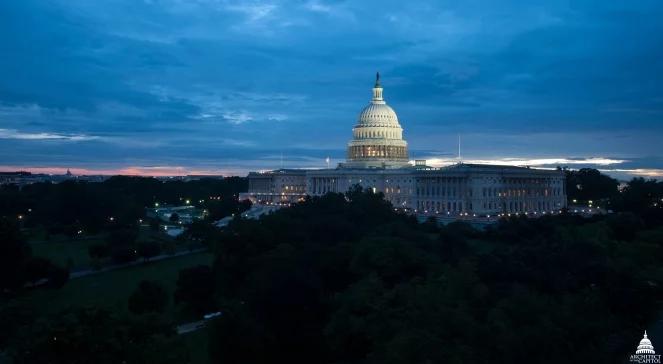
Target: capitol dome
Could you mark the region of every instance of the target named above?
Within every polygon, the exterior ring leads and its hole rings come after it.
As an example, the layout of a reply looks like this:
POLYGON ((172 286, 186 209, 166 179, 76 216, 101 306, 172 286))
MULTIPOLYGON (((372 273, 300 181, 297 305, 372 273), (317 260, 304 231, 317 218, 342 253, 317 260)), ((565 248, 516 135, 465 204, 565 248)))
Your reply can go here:
POLYGON ((640 342, 637 348, 636 353, 637 354, 655 354, 654 348, 652 345, 650 340, 648 339, 646 331, 645 331, 643 339, 640 342))
POLYGON ((407 143, 402 137, 403 130, 400 125, 396 112, 391 107, 387 105, 383 97, 383 89, 380 83, 380 77, 378 72, 373 90, 373 96, 370 102, 359 114, 357 123, 353 129, 353 138, 348 145, 348 156, 346 166, 357 167, 399 167, 408 165, 408 159, 407 143))
POLYGON ((358 119, 358 126, 376 126, 380 125, 389 126, 395 126, 400 127, 396 113, 392 108, 384 103, 380 104, 369 103, 361 112, 358 119))

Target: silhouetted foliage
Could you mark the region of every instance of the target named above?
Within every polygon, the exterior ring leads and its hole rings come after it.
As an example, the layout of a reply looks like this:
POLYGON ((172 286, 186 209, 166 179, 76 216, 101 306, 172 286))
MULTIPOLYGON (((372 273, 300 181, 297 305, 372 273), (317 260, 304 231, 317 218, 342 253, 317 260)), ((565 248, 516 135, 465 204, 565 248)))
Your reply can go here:
POLYGON ((146 261, 155 256, 159 255, 161 251, 161 245, 157 242, 140 242, 137 247, 137 254, 141 257, 146 261))
POLYGON ((156 316, 144 315, 133 317, 120 316, 104 310, 92 309, 77 309, 38 319, 29 325, 24 325, 10 340, 9 353, 15 364, 36 364, 47 363, 51 364, 126 363, 170 363, 177 364, 189 362, 186 349, 178 339, 171 325, 156 316))
POLYGON ((0 218, 0 290, 16 291, 22 287, 26 280, 26 265, 31 256, 31 251, 29 246, 26 242, 19 229, 17 223, 6 218, 0 218))
POLYGON ((162 285, 157 282, 143 280, 129 298, 128 303, 128 307, 131 312, 136 314, 151 313, 162 313, 168 303, 169 299, 168 293, 162 285))
POLYGON ((90 245, 88 248, 88 255, 92 258, 104 258, 109 256, 110 252, 110 250, 107 244, 93 244, 95 245, 90 245))
POLYGON ((588 168, 584 168, 579 170, 565 170, 566 178, 566 188, 567 196, 570 201, 575 200, 586 202, 590 200, 596 201, 614 198, 618 193, 618 188, 619 182, 615 179, 608 176, 595 169, 588 168))
POLYGON ((199 315, 210 312, 215 311, 216 307, 215 300, 215 284, 213 274, 211 267, 203 265, 198 266, 186 269, 180 271, 174 296, 175 303, 182 303, 187 311, 199 315))
POLYGON ((47 183, 37 183, 25 186, 20 189, 12 185, 0 185, 0 211, 10 216, 24 214, 26 226, 46 226, 51 233, 66 234, 74 237, 80 229, 88 233, 94 233, 106 230, 113 225, 132 225, 145 215, 145 207, 150 207, 157 203, 175 205, 182 204, 184 199, 188 199, 197 207, 208 208, 207 204, 216 203, 209 197, 221 197, 226 203, 229 210, 237 210, 241 203, 237 201, 238 193, 247 191, 248 185, 246 178, 232 177, 220 179, 208 178, 186 182, 182 181, 163 181, 155 178, 141 177, 115 176, 101 183, 70 181, 55 184, 47 183))
POLYGON ((9 293, 15 293, 22 289, 26 283, 37 284, 43 280, 48 287, 59 288, 68 280, 69 274, 68 270, 53 264, 50 260, 39 257, 33 257, 29 246, 22 235, 16 223, 6 218, 0 218, 0 293, 4 294, 9 293))
POLYGON ((354 189, 345 195, 333 194, 315 197, 257 220, 234 220, 217 239, 214 272, 216 297, 225 315, 213 321, 210 331, 210 354, 212 361, 309 363, 312 358, 321 363, 402 363, 406 362, 507 363, 615 362, 626 356, 641 328, 652 322, 661 306, 657 303, 662 297, 663 271, 659 262, 663 259, 662 226, 646 228, 636 215, 587 218, 569 215, 531 219, 513 217, 481 232, 461 222, 438 228, 431 223, 419 224, 412 217, 396 213, 379 195, 354 189))
POLYGON ((206 205, 208 208, 209 216, 211 220, 217 220, 230 215, 235 214, 239 214, 247 210, 251 207, 251 202, 247 200, 237 201, 233 198, 223 198, 220 200, 212 200, 206 205))
POLYGON ((640 216, 643 220, 643 222, 651 226, 658 225, 663 223, 663 181, 650 180, 646 180, 642 178, 635 178, 628 182, 621 192, 614 200, 613 205, 616 210, 632 212, 640 216))

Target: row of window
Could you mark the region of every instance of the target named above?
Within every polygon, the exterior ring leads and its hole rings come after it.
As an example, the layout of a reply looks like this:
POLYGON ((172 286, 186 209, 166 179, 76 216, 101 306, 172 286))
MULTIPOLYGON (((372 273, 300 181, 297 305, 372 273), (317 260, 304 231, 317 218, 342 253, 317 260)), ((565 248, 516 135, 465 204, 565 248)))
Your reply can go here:
MULTIPOLYGON (((463 212, 463 201, 450 201, 446 202, 434 201, 417 201, 417 209, 422 211, 446 213, 446 212, 453 213, 463 212)), ((467 207, 471 210, 473 205, 470 202, 467 207)))
POLYGON ((396 139, 401 139, 401 134, 397 131, 374 130, 368 131, 355 131, 355 139, 377 138, 396 139))
POLYGON ((561 185, 561 179, 557 178, 493 178, 487 177, 483 179, 489 183, 495 184, 512 185, 521 185, 540 184, 544 184, 561 185))
MULTIPOLYGON (((418 187, 416 188, 416 192, 417 196, 441 196, 445 197, 448 196, 452 197, 461 196, 461 187, 437 186, 432 186, 428 185, 430 186, 418 187)), ((471 190, 468 191, 471 197, 471 190)))
POLYGON ((348 148, 348 153, 349 159, 358 159, 370 157, 395 158, 399 159, 402 158, 407 158, 407 148, 400 146, 352 146, 348 148))
POLYGON ((514 197, 537 196, 560 196, 562 191, 561 188, 538 188, 516 189, 492 188, 482 188, 482 197, 514 197))
MULTIPOLYGON (((502 212, 506 213, 527 212, 536 211, 540 212, 547 211, 552 211, 561 207, 561 203, 550 201, 510 201, 509 203, 503 202, 495 202, 489 201, 482 204, 483 209, 492 212, 502 212)), ((464 205, 462 201, 417 201, 417 209, 423 211, 445 213, 447 212, 452 213, 464 212, 464 207, 470 211, 474 210, 471 202, 464 205)))

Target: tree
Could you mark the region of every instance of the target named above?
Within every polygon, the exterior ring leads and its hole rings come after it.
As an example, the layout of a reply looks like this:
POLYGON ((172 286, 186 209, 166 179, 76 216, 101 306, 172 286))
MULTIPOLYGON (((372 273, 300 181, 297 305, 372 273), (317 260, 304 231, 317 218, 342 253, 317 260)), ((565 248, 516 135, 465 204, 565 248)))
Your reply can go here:
POLYGON ((138 235, 137 227, 134 225, 132 226, 120 226, 111 230, 108 235, 107 244, 113 262, 120 264, 130 262, 137 259, 137 249, 135 242, 138 235))
POLYGON ((642 215, 657 210, 660 212, 663 208, 663 181, 657 181, 652 179, 646 180, 643 178, 633 178, 627 185, 619 196, 615 200, 616 209, 622 211, 629 211, 642 215))
POLYGON ((60 288, 65 284, 69 277, 69 273, 68 269, 53 264, 50 260, 40 257, 33 257, 27 261, 26 268, 26 280, 33 284, 33 285, 44 279, 47 287, 54 288, 60 288))
POLYGON ((91 258, 95 259, 99 259, 104 258, 109 256, 110 252, 108 245, 104 244, 93 244, 88 247, 88 254, 91 258))
POLYGON ((69 277, 69 270, 65 268, 52 264, 51 268, 48 272, 46 285, 50 288, 54 288, 58 289, 62 287, 68 281, 69 277))
POLYGON ((585 202, 591 200, 596 201, 613 198, 617 195, 619 182, 615 179, 608 176, 595 169, 588 168, 584 168, 577 171, 566 170, 566 189, 568 200, 576 200, 585 202))
POLYGON ((121 227, 114 228, 110 230, 107 239, 107 244, 112 247, 121 246, 133 246, 138 236, 138 230, 136 226, 119 226, 121 227))
POLYGON ((0 290, 5 293, 13 293, 21 289, 28 282, 35 284, 45 278, 48 287, 60 288, 67 280, 69 276, 68 270, 61 267, 57 266, 47 259, 39 257, 32 257, 30 249, 26 243, 16 223, 10 221, 5 218, 0 218, 0 290))
POLYGON ((212 269, 208 266, 202 265, 191 268, 180 270, 174 297, 175 303, 180 303, 184 304, 186 310, 192 313, 199 315, 215 310, 215 283, 212 269))
POLYGON ((309 363, 313 356, 319 363, 435 363, 532 362, 543 363, 613 361, 632 350, 633 326, 648 327, 657 317, 661 305, 651 304, 663 298, 663 245, 660 241, 662 226, 643 223, 641 217, 618 214, 588 218, 565 214, 534 219, 524 217, 505 220, 483 231, 462 222, 436 228, 396 212, 377 195, 356 188, 345 195, 331 194, 313 198, 255 220, 238 219, 221 231, 215 251, 214 273, 216 302, 222 302, 224 315, 210 325, 210 355, 213 360, 230 362, 309 363), (538 347, 526 346, 532 341, 546 344, 538 347))
POLYGON ((160 229, 160 221, 157 219, 151 219, 149 223, 149 226, 152 231, 159 231, 160 229))
POLYGON ((113 247, 111 253, 111 258, 114 263, 119 264, 123 264, 135 261, 137 258, 137 250, 133 247, 120 246, 118 247, 113 247))
POLYGON ((126 316, 116 314, 106 310, 87 308, 72 309, 36 320, 31 325, 26 325, 11 338, 8 353, 15 364, 83 364, 92 363, 103 364, 126 363, 152 363, 177 364, 189 362, 188 354, 183 342, 173 329, 172 323, 165 321, 160 317, 152 315, 126 316))
POLYGON ((33 257, 27 261, 26 268, 26 280, 33 285, 37 283, 42 279, 46 279, 46 278, 51 270, 52 266, 51 262, 45 258, 37 257, 33 257))
POLYGON ((229 315, 224 315, 221 319, 215 320, 211 323, 209 330, 209 341, 215 345, 209 345, 209 356, 211 362, 235 364, 244 363, 267 363, 274 359, 270 357, 270 353, 273 352, 275 342, 274 338, 269 337, 264 327, 263 327, 244 310, 239 311, 229 315))
POLYGON ((149 242, 143 242, 138 245, 137 249, 138 255, 142 257, 146 261, 153 257, 158 255, 161 251, 160 243, 153 241, 149 242))
POLYGON ((16 223, 6 218, 0 218, 0 291, 14 291, 20 289, 25 281, 26 262, 30 259, 31 253, 30 248, 25 241, 16 223))
POLYGON ((159 313, 163 312, 168 303, 168 294, 163 286, 157 282, 144 280, 139 283, 139 287, 133 292, 128 301, 128 307, 130 311, 136 314, 140 314, 152 312, 159 313))

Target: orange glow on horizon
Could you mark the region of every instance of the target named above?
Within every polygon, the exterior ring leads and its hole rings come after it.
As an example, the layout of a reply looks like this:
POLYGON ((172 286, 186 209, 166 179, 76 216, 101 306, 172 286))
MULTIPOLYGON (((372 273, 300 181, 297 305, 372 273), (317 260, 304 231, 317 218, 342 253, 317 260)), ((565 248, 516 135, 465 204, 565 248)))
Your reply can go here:
POLYGON ((202 175, 229 176, 247 174, 242 170, 201 169, 189 168, 178 166, 155 166, 151 167, 135 166, 113 169, 68 168, 67 167, 50 167, 28 166, 0 166, 0 172, 15 172, 22 171, 40 174, 63 175, 69 169, 72 174, 77 175, 116 175, 139 176, 165 177, 172 176, 202 175))

